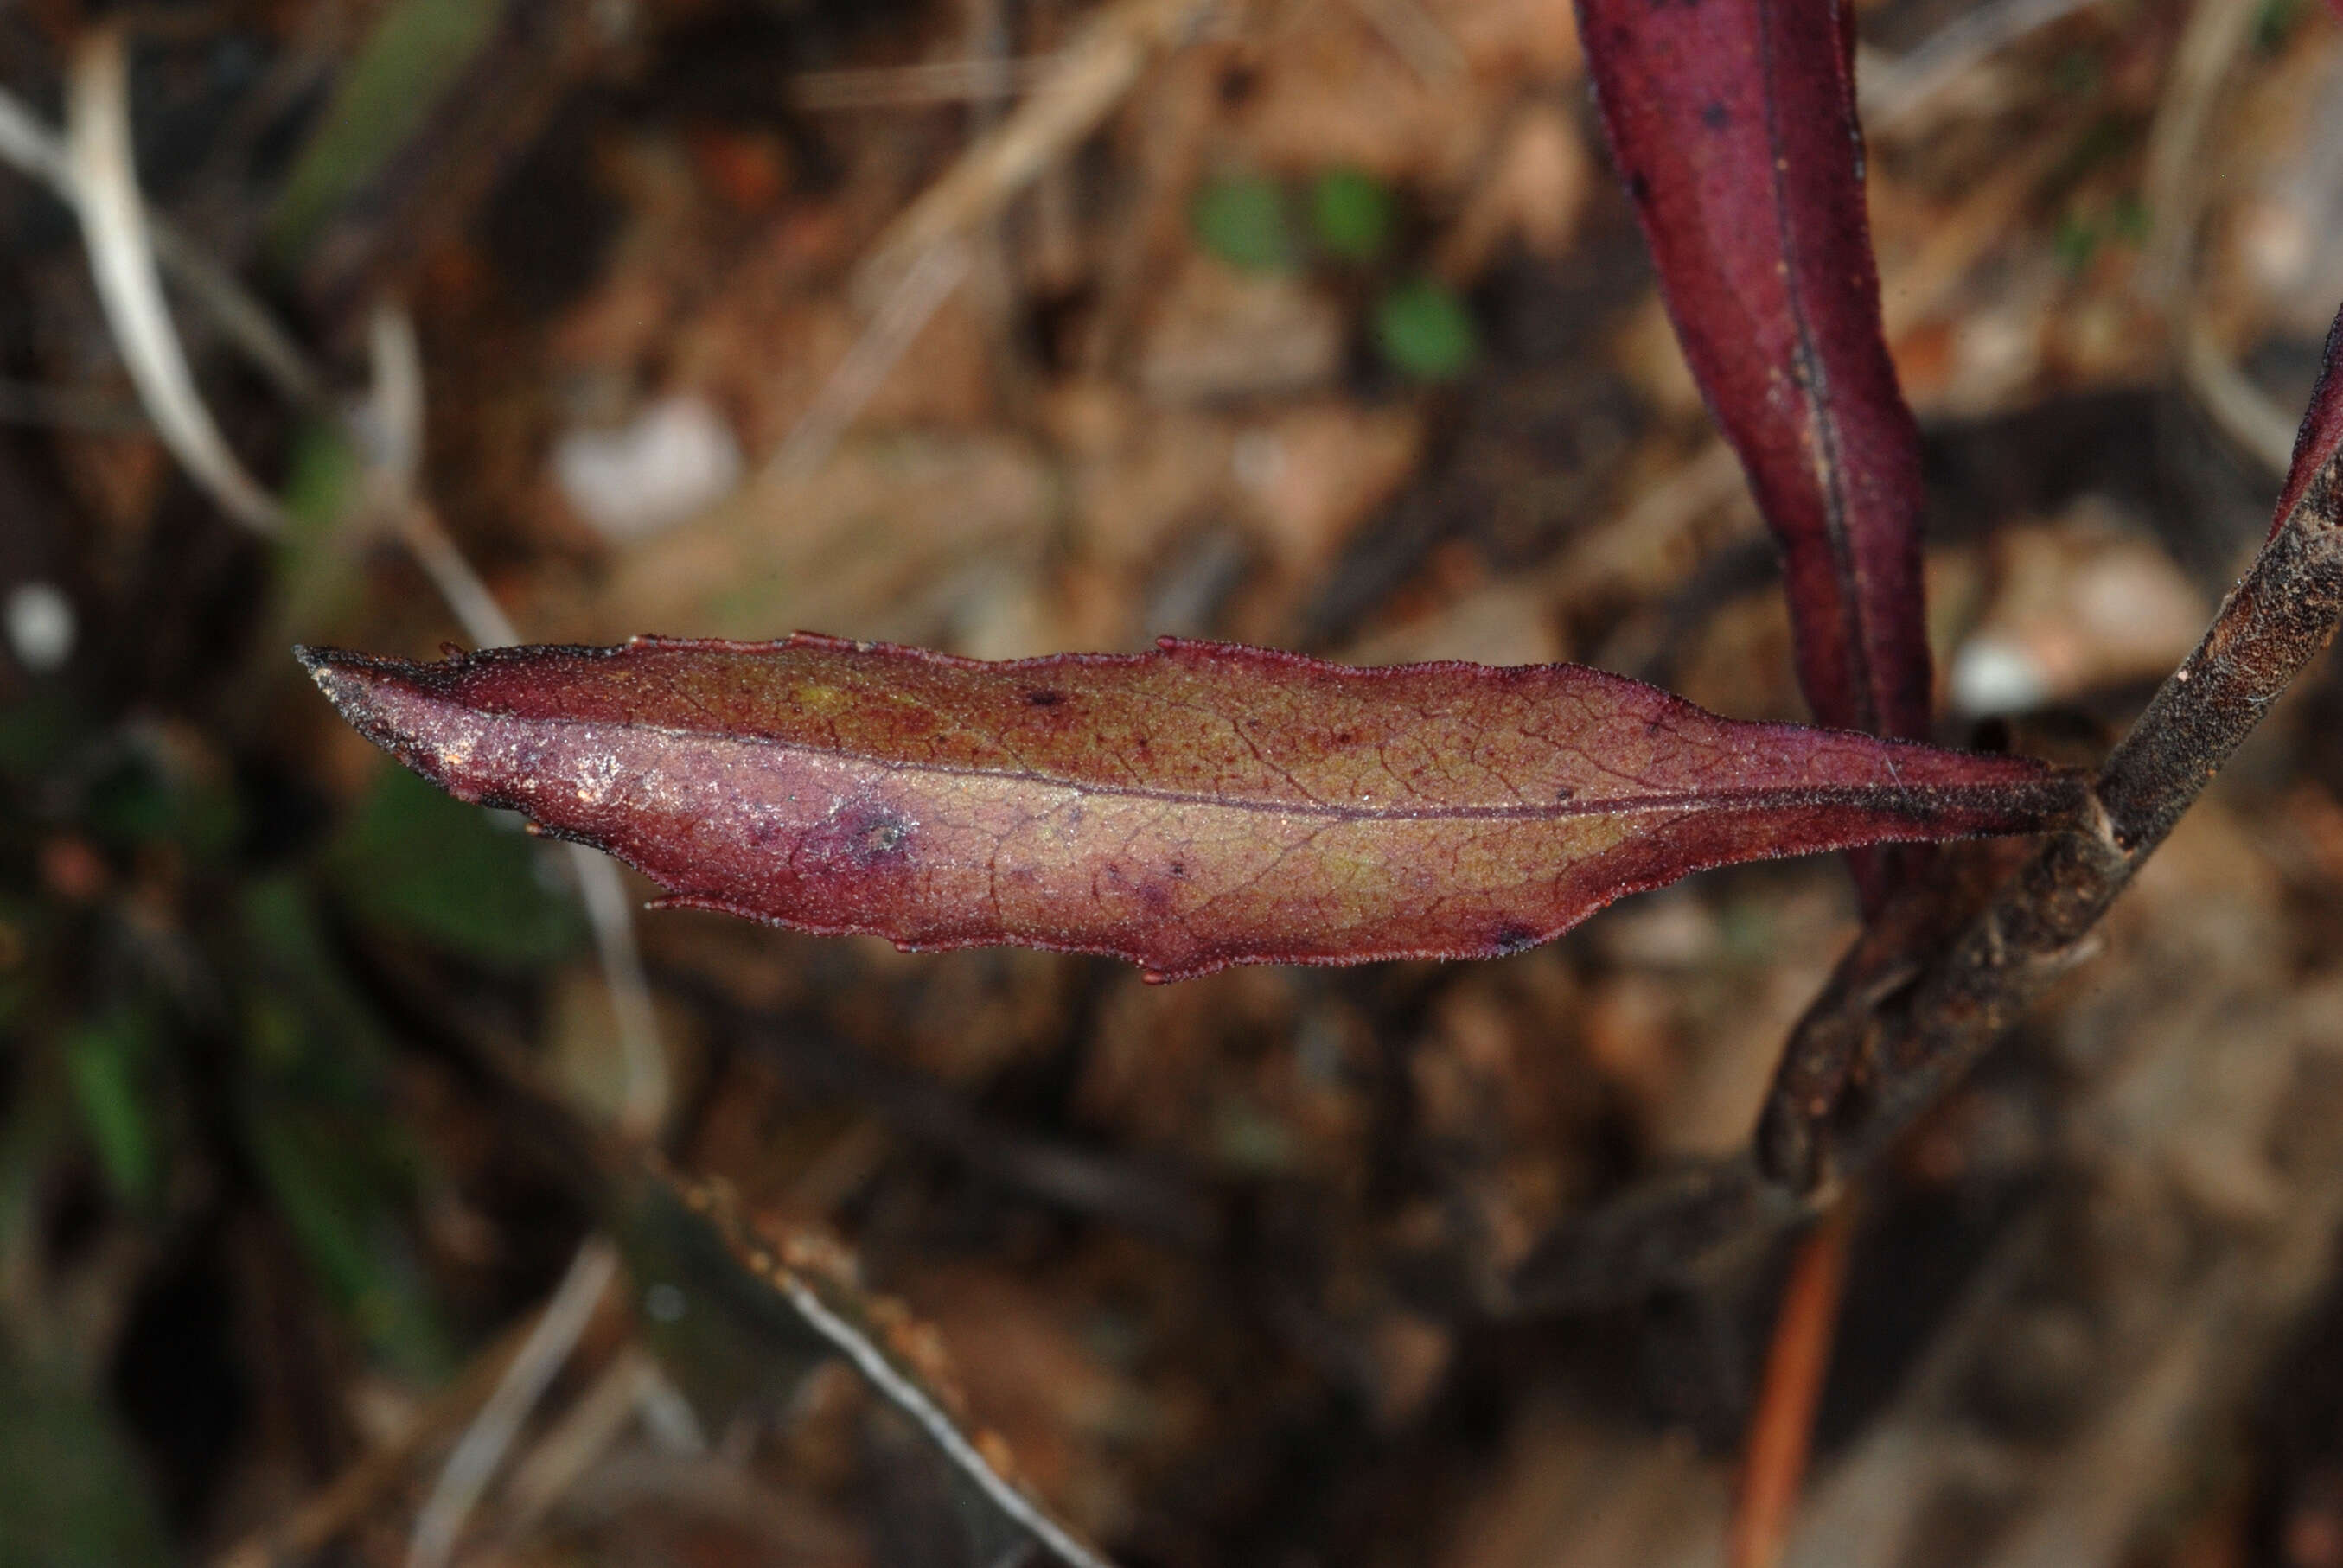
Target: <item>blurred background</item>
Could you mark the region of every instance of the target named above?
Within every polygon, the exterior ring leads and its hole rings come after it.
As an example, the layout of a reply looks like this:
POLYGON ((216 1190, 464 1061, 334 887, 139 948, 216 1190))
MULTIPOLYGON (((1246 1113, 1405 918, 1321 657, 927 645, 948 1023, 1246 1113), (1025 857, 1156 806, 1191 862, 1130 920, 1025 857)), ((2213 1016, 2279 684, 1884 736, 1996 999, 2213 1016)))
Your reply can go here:
MULTIPOLYGON (((287 651, 303 640, 425 658, 445 643, 829 631, 1000 658, 1209 635, 1365 661, 1577 659, 1664 683, 1726 715, 1800 718, 1771 548, 1674 347, 1629 209, 1611 181, 1564 0, 0 0, 0 1560, 17 1564, 993 1564, 1045 1561, 1013 1522, 1024 1498, 1127 1564, 1582 1566, 1717 1563, 1785 1263, 1778 1245, 1663 1298, 1570 1315, 1503 1312, 1494 1284, 1567 1218, 1667 1162, 1740 1148, 1782 1040, 1855 930, 1845 871, 1828 859, 1715 873, 1621 905, 1547 948, 1488 964, 1244 970, 1162 989, 1114 964, 1015 950, 913 956, 685 913, 634 914, 646 885, 427 789, 335 720, 287 651), (875 1391, 808 1339, 809 1289, 925 1390, 875 1391), (697 1187, 620 1157, 648 1141, 697 1187)), ((1865 1183, 1793 1563, 2343 1564, 2343 686, 2314 668, 2117 908, 2088 962, 1865 1183)), ((1860 79, 1888 335, 1926 437, 1941 739, 2093 759, 2187 648, 2261 532, 2343 276, 2343 34, 2311 0, 1884 0, 1860 9, 1860 79)))

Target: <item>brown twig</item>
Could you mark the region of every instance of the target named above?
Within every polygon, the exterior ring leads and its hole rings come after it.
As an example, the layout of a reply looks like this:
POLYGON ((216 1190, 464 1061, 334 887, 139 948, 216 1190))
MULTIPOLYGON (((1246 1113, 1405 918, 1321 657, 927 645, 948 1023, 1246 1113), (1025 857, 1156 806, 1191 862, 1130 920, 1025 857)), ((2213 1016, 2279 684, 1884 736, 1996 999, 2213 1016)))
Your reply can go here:
MULTIPOLYGON (((2137 725, 2103 767, 2096 785, 2098 819, 2055 837, 1946 949, 1924 965, 1904 1004, 1880 1015, 1870 1077, 1831 1132, 1825 1164, 1851 1168, 1873 1157, 1968 1067, 2072 963, 2086 936, 2298 672, 2329 642, 2343 614, 2343 455, 2329 454, 2241 582, 2229 594, 2203 641, 2154 698, 2137 725)), ((1798 1034, 1836 1020, 1809 1016, 1798 1034)))
POLYGON ((980 105, 1002 103, 1048 79, 1061 64, 1053 55, 1011 59, 974 57, 895 66, 807 72, 791 77, 784 89, 791 106, 810 112, 912 107, 960 103, 980 105))
POLYGON ((447 1562, 467 1518, 511 1447, 512 1440, 576 1345, 618 1272, 619 1258, 610 1242, 596 1236, 580 1246, 560 1282, 464 1433, 449 1453, 414 1525, 406 1559, 407 1568, 437 1568, 447 1562))
POLYGON ((908 206, 882 235, 859 269, 854 293, 863 299, 883 298, 915 261, 997 212, 1067 150, 1091 132, 1123 99, 1158 53, 1185 37, 1205 8, 1206 0, 1117 0, 1096 15, 1060 55, 1058 65, 1003 122, 967 149, 956 164, 908 206))
POLYGON ((2330 642, 2343 616, 2343 390, 2334 368, 2343 355, 2343 319, 2338 319, 2288 487, 2292 499, 2249 571, 2226 598, 2202 642, 2161 689, 2097 775, 2086 819, 2055 835, 1943 940, 1917 941, 1958 899, 1939 879, 1903 890, 1872 923, 1791 1037, 1751 1155, 1667 1174, 1547 1239, 1512 1281, 1512 1310, 1579 1310, 1692 1278, 1826 1201, 1836 1181, 1873 1161, 2080 958, 2092 928, 2302 668, 2330 642))
POLYGON ((454 1382, 432 1394, 397 1434, 357 1460, 330 1483, 275 1522, 232 1546, 216 1560, 219 1568, 262 1568, 304 1562, 322 1552, 410 1477, 418 1456, 450 1432, 466 1423, 499 1384, 533 1325, 526 1322, 504 1331, 485 1352, 476 1355, 454 1382))
POLYGON ((1773 1568, 1779 1560, 1806 1470, 1814 1425, 1835 1335, 1853 1231, 1853 1201, 1840 1201, 1800 1241, 1783 1293, 1755 1413, 1745 1440, 1742 1470, 1727 1540, 1727 1568, 1773 1568))

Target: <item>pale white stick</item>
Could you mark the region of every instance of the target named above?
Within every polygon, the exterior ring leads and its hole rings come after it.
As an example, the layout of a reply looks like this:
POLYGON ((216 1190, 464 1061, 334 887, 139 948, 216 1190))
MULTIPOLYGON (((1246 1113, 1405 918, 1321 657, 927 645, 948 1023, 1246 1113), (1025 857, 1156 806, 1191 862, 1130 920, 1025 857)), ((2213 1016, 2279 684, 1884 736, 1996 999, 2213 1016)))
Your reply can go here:
POLYGON ((1920 107, 1976 63, 2038 30, 2096 4, 2100 0, 1993 0, 1968 12, 1899 55, 1887 57, 1867 48, 1860 52, 1857 77, 1858 101, 1870 129, 1884 129, 1920 107))
POLYGON ((816 473, 927 324, 969 274, 973 260, 969 242, 953 234, 934 242, 892 286, 868 328, 842 358, 764 467, 760 478, 765 485, 779 487, 799 483, 816 473))
POLYGON ((1095 129, 1134 86, 1157 52, 1186 35, 1202 15, 1210 0, 1117 0, 1095 14, 1059 56, 1059 64, 999 126, 971 145, 949 169, 893 220, 858 270, 854 293, 863 298, 892 289, 898 270, 932 253, 940 242, 963 234, 998 211, 1067 150, 1095 129))
POLYGON ((75 199, 101 305, 139 396, 159 436, 193 477, 233 519, 263 535, 275 535, 283 526, 282 510, 230 450, 199 396, 165 302, 132 158, 125 56, 119 32, 102 26, 86 33, 75 47, 67 94, 67 160, 75 199))
POLYGON ((406 1568, 444 1568, 465 1523, 507 1454, 519 1428, 579 1339, 618 1269, 618 1254, 608 1241, 595 1236, 582 1245, 498 1386, 450 1453, 415 1525, 406 1559, 406 1568))
MULTIPOLYGON (((290 402, 307 406, 324 400, 325 380, 261 303, 164 218, 147 214, 148 236, 157 259, 255 366, 276 383, 290 402)), ((0 89, 0 160, 41 181, 69 206, 79 206, 76 178, 63 139, 5 89, 0 89)))
MULTIPOLYGON (((376 308, 369 327, 375 384, 368 433, 379 449, 371 471, 379 477, 377 500, 397 520, 401 538, 475 646, 514 646, 524 638, 418 494, 416 483, 421 466, 424 382, 419 350, 409 316, 398 306, 385 303, 376 308)), ((566 846, 596 942, 600 966, 609 995, 625 1071, 618 1131, 635 1141, 655 1136, 664 1120, 669 1098, 669 1074, 633 922, 633 907, 616 865, 596 849, 576 844, 566 846)))

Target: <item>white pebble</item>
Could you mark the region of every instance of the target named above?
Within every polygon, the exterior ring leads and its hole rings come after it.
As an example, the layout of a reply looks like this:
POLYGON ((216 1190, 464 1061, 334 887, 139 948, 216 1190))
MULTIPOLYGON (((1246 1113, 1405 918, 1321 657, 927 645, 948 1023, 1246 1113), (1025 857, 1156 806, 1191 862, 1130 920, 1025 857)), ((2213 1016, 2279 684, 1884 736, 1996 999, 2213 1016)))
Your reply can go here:
POLYGON ((77 635, 77 618, 72 603, 63 591, 49 582, 35 580, 17 585, 5 598, 5 621, 9 646, 19 663, 33 674, 48 674, 63 667, 72 655, 77 635))
POLYGON ((645 538, 688 518, 733 489, 740 481, 744 465, 736 437, 713 407, 697 396, 676 396, 660 399, 643 409, 631 423, 617 430, 571 430, 557 441, 552 458, 556 478, 568 500, 606 538, 620 543, 645 538))
POLYGON ((2000 638, 1986 636, 1970 639, 1955 655, 1949 680, 1951 700, 1957 712, 1972 718, 2023 712, 2039 706, 2050 693, 2045 673, 2025 648, 2000 638))

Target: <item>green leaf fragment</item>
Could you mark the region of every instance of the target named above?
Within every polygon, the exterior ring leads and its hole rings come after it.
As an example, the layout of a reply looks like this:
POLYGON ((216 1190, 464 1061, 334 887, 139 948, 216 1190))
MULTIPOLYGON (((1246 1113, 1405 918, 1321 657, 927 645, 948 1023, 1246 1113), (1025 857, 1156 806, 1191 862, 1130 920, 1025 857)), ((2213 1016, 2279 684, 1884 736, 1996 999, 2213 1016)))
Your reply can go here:
POLYGON ((1264 176, 1242 175, 1211 179, 1198 191, 1191 208, 1191 224, 1200 243, 1217 258, 1242 270, 1263 272, 1286 270, 1295 265, 1299 256, 1284 190, 1277 182, 1264 176))
POLYGON ((250 969, 241 1017, 245 1062, 239 1111, 242 1138, 275 1210, 327 1294, 374 1352, 404 1373, 436 1378, 451 1364, 450 1340, 415 1252, 411 1232, 423 1162, 399 1121, 385 1117, 389 1033, 347 978, 322 931, 313 893, 289 874, 251 883, 241 899, 242 930, 250 969))
POLYGON ((1469 311, 1455 293, 1436 280, 1418 279, 1393 286, 1376 304, 1373 320, 1373 338, 1380 353, 1395 369, 1422 381, 1453 380, 1469 369, 1478 354, 1478 335, 1469 311))
POLYGON ((1347 261, 1368 263, 1380 257, 1388 247, 1395 223, 1395 206, 1389 189, 1371 176, 1355 169, 1338 169, 1322 174, 1312 185, 1310 196, 1311 228, 1318 246, 1327 254, 1347 261))
POLYGON ((123 1007, 85 1022, 68 1038, 65 1060, 82 1122, 109 1188, 124 1202, 143 1208, 158 1194, 161 1162, 147 1077, 154 1049, 152 1020, 141 1011, 123 1007))
POLYGON ((364 803, 328 850, 327 869, 336 890, 367 923, 501 968, 524 969, 549 962, 574 951, 584 932, 572 901, 539 881, 538 846, 519 830, 500 826, 480 809, 453 800, 402 769, 387 769, 378 775, 364 803))
POLYGON ((410 136, 417 133, 489 37, 502 7, 478 0, 399 0, 389 8, 344 73, 330 103, 304 147, 267 225, 270 249, 282 263, 298 259, 339 207, 367 184, 410 136))
POLYGON ((152 1487, 102 1404, 71 1380, 29 1367, 0 1352, 0 1562, 49 1568, 158 1568, 173 1560, 163 1529, 152 1508, 152 1487))

